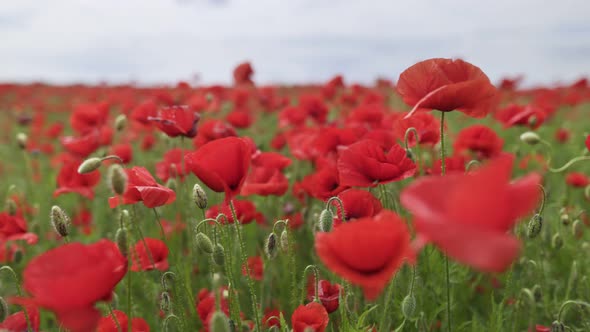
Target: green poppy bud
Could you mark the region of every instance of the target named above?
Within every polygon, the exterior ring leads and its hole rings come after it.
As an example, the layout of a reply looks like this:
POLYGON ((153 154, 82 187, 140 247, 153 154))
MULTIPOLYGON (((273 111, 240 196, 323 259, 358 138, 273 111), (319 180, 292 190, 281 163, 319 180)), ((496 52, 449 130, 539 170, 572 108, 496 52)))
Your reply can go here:
POLYGON ((77 172, 80 174, 84 174, 92 172, 96 170, 100 167, 102 163, 102 158, 93 157, 87 159, 82 162, 78 168, 77 172))
POLYGON ((273 232, 271 233, 270 233, 266 241, 265 245, 264 250, 266 254, 269 259, 272 259, 276 257, 278 252, 278 243, 277 235, 273 232))
POLYGON ((230 325, 229 321, 227 317, 224 313, 220 311, 215 311, 217 312, 214 312, 210 320, 209 325, 209 331, 214 332, 230 332, 230 325))
POLYGON ((203 189, 199 184, 195 184, 193 188, 193 193, 192 191, 193 199, 194 203, 201 209, 206 209, 208 204, 208 201, 206 193, 203 189))
POLYGON ((224 248, 221 244, 217 243, 214 247, 213 249, 213 253, 212 255, 214 263, 220 266, 223 266, 225 262, 225 253, 224 248))
POLYGON ((541 140, 539 136, 535 132, 529 131, 520 135, 520 140, 530 145, 534 145, 538 144, 541 140))
POLYGON ((576 219, 572 224, 572 233, 575 238, 581 238, 583 234, 583 225, 581 221, 582 220, 576 219))
POLYGON ((28 140, 28 139, 27 135, 21 132, 16 135, 16 142, 20 149, 24 150, 26 147, 28 140))
POLYGON ((561 223, 566 226, 569 225, 571 220, 570 219, 569 215, 566 213, 562 214, 561 213, 560 219, 561 223))
POLYGON ((410 319, 414 316, 416 308, 416 301, 415 296, 411 293, 410 293, 403 299, 402 304, 402 312, 404 316, 406 319, 410 319))
POLYGON ((543 224, 543 218, 540 214, 535 214, 529 222, 528 225, 528 231, 527 233, 529 238, 535 238, 541 232, 543 224))
POLYGON ((16 215, 16 213, 18 209, 16 202, 11 198, 7 198, 5 202, 5 209, 8 214, 12 216, 16 215))
POLYGON ((555 250, 559 250, 563 245, 563 240, 560 234, 558 233, 557 233, 553 235, 551 242, 551 247, 555 250))
POLYGON ((68 236, 69 230, 70 220, 65 211, 58 206, 54 205, 51 210, 50 216, 50 220, 52 225, 58 235, 64 237, 68 236))
POLYGON ((117 246, 122 255, 126 257, 128 256, 128 235, 127 230, 123 227, 124 228, 119 228, 116 233, 115 238, 117 246))
POLYGON ((166 183, 165 186, 170 189, 174 191, 177 191, 178 184, 176 179, 174 178, 169 178, 166 183))
POLYGON ((165 291, 161 293, 160 298, 160 309, 165 313, 169 313, 171 308, 171 300, 170 296, 168 292, 165 291))
POLYGON ((289 242, 287 230, 283 230, 281 233, 280 240, 280 245, 282 251, 287 252, 289 247, 289 242))
POLYGON ((126 173, 123 169, 119 164, 114 164, 109 167, 107 174, 108 183, 111 189, 115 194, 119 195, 123 195, 126 189, 128 178, 126 173))
POLYGON ((116 131, 120 132, 125 129, 127 122, 127 118, 124 114, 120 114, 116 117, 115 122, 115 127, 116 131))
POLYGON ((205 234, 201 232, 199 232, 196 236, 196 243, 199 249, 204 252, 210 254, 212 254, 214 250, 213 244, 209 237, 205 234))
POLYGON ((328 232, 332 230, 334 216, 331 210, 329 209, 324 209, 321 213, 319 219, 319 227, 320 231, 324 232, 328 232))
POLYGON ((564 324, 559 321, 555 320, 551 325, 550 330, 552 332, 565 332, 565 328, 564 324))

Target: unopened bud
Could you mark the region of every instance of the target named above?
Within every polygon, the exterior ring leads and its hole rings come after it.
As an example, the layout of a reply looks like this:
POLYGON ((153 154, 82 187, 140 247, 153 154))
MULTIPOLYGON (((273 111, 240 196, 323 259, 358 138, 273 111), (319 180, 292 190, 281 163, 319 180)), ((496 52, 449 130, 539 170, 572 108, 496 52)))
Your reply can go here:
POLYGON ((328 232, 332 230, 334 216, 331 210, 329 209, 324 209, 321 213, 319 219, 319 229, 323 232, 328 232))
POLYGON ((560 234, 559 233, 555 233, 557 234, 554 234, 551 240, 551 245, 554 250, 559 250, 563 245, 563 240, 560 234))
POLYGON ((555 320, 551 325, 550 330, 552 332, 565 332, 565 328, 564 324, 559 321, 555 320))
POLYGON ((92 172, 96 170, 100 167, 102 163, 102 158, 93 157, 87 159, 80 164, 77 171, 80 174, 84 174, 92 172))
POLYGON ((416 308, 416 301, 415 296, 411 293, 410 293, 403 299, 402 304, 402 312, 404 316, 406 319, 410 319, 414 316, 416 308))
POLYGON ((529 238, 534 238, 539 235, 542 229, 543 223, 543 218, 540 214, 535 214, 529 222, 528 225, 528 229, 527 234, 529 238))
POLYGON ((280 240, 280 245, 281 249, 285 252, 287 252, 289 248, 289 242, 287 230, 283 230, 281 233, 280 240))
POLYGON ((16 215, 18 208, 16 202, 11 198, 7 198, 5 202, 5 209, 8 214, 12 216, 16 215))
POLYGON ((590 200, 590 185, 589 185, 585 187, 584 191, 584 195, 587 200, 590 200))
POLYGON ((224 248, 221 244, 217 243, 214 247, 212 256, 215 263, 220 266, 223 266, 225 262, 225 253, 224 248))
POLYGON ((532 288, 533 297, 534 295, 534 300, 538 303, 542 301, 542 290, 540 286, 541 285, 534 285, 533 290, 532 288))
POLYGON ((209 331, 214 332, 230 332, 230 325, 229 321, 227 317, 224 313, 220 311, 215 311, 217 312, 214 312, 209 323, 209 331))
POLYGON ((165 186, 170 189, 174 191, 177 191, 178 184, 175 178, 169 178, 166 183, 165 186))
POLYGON ((4 299, 4 298, 0 296, 0 322, 4 321, 8 316, 9 315, 9 311, 7 303, 4 299))
POLYGON ((201 209, 206 209, 207 207, 208 201, 206 193, 203 189, 199 184, 195 184, 193 188, 193 193, 192 191, 193 199, 194 203, 201 209))
POLYGON ((123 114, 121 114, 117 116, 115 120, 115 127, 116 131, 120 131, 119 132, 125 129, 127 122, 127 117, 123 114))
POLYGON ((170 296, 168 292, 165 291, 161 293, 160 300, 160 309, 165 313, 166 313, 170 312, 171 306, 171 301, 170 296))
POLYGON ((196 243, 199 249, 204 252, 210 254, 212 254, 214 249, 213 244, 209 237, 205 234, 201 232, 199 232, 196 236, 196 243))
POLYGON ((51 209, 50 218, 51 223, 55 230, 60 236, 64 237, 68 236, 69 232, 70 219, 65 212, 58 206, 54 205, 51 209))
POLYGON ((572 224, 572 232, 574 237, 578 239, 582 237, 583 233, 583 225, 580 219, 576 219, 572 224))
POLYGON ((272 259, 276 257, 278 252, 278 243, 277 235, 273 232, 271 232, 268 237, 265 244, 264 249, 264 250, 266 254, 269 259, 272 259))
POLYGON ((16 142, 20 149, 25 149, 27 145, 28 138, 26 134, 22 133, 18 133, 16 136, 16 142))
POLYGON ((529 288, 523 288, 521 291, 522 296, 527 303, 528 301, 528 305, 533 306, 534 306, 536 302, 534 294, 529 288))
POLYGON ((22 261, 23 257, 23 253, 22 249, 18 248, 14 251, 13 258, 13 262, 14 264, 18 264, 22 261))
POLYGON ((124 228, 119 228, 116 233, 115 238, 117 246, 122 255, 126 257, 128 256, 128 237, 127 230, 123 227, 124 228))
POLYGON ((127 174, 122 167, 118 164, 114 164, 109 167, 107 175, 108 182, 111 189, 115 194, 119 195, 123 195, 126 189, 128 179, 127 174))
POLYGON ((120 225, 127 226, 129 226, 131 223, 131 217, 129 211, 126 209, 122 209, 119 215, 119 219, 120 225))
POLYGON ((520 140, 527 144, 532 145, 538 144, 541 140, 539 136, 535 132, 529 131, 520 135, 520 140))
POLYGON ((561 223, 566 226, 569 225, 571 220, 570 219, 569 215, 566 213, 565 213, 561 215, 560 218, 561 223))

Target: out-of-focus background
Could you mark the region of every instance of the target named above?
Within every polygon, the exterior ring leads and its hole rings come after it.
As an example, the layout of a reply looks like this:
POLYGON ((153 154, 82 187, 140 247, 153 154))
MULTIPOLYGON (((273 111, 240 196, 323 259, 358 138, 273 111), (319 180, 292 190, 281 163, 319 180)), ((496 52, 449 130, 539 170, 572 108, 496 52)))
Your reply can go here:
POLYGON ((502 77, 524 75, 526 85, 571 81, 590 73, 590 0, 545 1, 539 0, 498 1, 446 0, 395 1, 391 0, 160 0, 51 0, 3 0, 0 7, 0 81, 21 82, 41 81, 63 84, 78 82, 140 83, 145 84, 173 83, 181 80, 204 83, 231 83, 231 69, 239 62, 251 61, 255 70, 254 80, 259 83, 299 83, 322 82, 337 74, 343 74, 348 82, 369 83, 380 77, 396 80, 400 72, 417 61, 433 57, 460 57, 479 66, 496 82, 502 77))

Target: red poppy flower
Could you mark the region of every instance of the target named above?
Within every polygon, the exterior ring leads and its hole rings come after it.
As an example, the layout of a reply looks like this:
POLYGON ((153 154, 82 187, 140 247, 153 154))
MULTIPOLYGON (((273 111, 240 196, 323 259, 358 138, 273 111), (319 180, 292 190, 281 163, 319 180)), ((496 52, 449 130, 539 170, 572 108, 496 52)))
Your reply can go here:
POLYGON ((256 167, 265 167, 276 168, 282 171, 282 170, 291 165, 292 161, 290 158, 286 157, 279 153, 275 152, 263 152, 257 151, 252 157, 252 165, 256 167))
POLYGON ((252 149, 250 144, 245 138, 229 137, 209 142, 199 148, 196 152, 188 153, 185 157, 186 165, 187 169, 191 171, 206 185, 215 192, 225 192, 225 196, 226 202, 239 193, 248 173, 251 161, 252 149))
POLYGON ((316 252, 323 263, 332 271, 352 283, 362 287, 365 297, 369 300, 374 300, 388 283, 405 259, 413 259, 413 253, 410 247, 410 236, 403 220, 394 213, 387 210, 383 210, 374 217, 358 219, 354 222, 344 223, 329 233, 318 232, 315 237, 315 246, 316 252))
POLYGON ((0 212, 0 240, 5 241, 25 240, 29 244, 33 244, 37 243, 38 239, 37 235, 33 233, 27 232, 27 225, 25 219, 17 215, 11 215, 6 212, 0 212))
POLYGON ((268 328, 275 326, 280 328, 281 327, 280 320, 279 318, 282 312, 280 310, 267 308, 264 313, 264 315, 262 321, 263 325, 268 328))
POLYGON ((585 144, 588 151, 590 151, 590 135, 588 135, 585 141, 585 144))
MULTIPOLYGON (((327 280, 320 280, 318 284, 318 297, 328 313, 331 313, 337 310, 339 306, 339 299, 341 295, 342 289, 341 285, 336 283, 332 284, 327 280)), ((314 278, 312 277, 309 281, 307 285, 307 298, 309 301, 313 301, 315 296, 315 289, 314 278)))
POLYGON ((395 143, 389 151, 384 151, 382 147, 377 142, 370 140, 362 140, 340 150, 337 165, 340 176, 340 181, 341 185, 348 186, 373 187, 379 184, 387 183, 404 179, 413 175, 416 170, 416 166, 407 156, 405 149, 395 143))
POLYGON ((240 109, 242 110, 235 110, 228 114, 226 117, 227 122, 234 126, 236 128, 242 129, 250 127, 254 121, 254 118, 250 112, 246 110, 240 109))
POLYGON ((237 66, 236 67, 233 72, 234 81, 235 85, 246 85, 253 84, 252 78, 251 78, 254 73, 254 71, 250 63, 248 62, 243 62, 245 63, 241 63, 237 66))
POLYGON ((571 172, 567 174, 566 178, 566 182, 569 186, 577 188, 583 188, 590 184, 590 181, 586 175, 582 173, 576 172, 571 172))
POLYGON ((511 127, 517 125, 530 127, 532 129, 538 128, 544 121, 547 116, 543 109, 532 105, 522 106, 524 105, 511 104, 506 107, 497 111, 494 115, 495 119, 501 122, 505 128, 511 127))
POLYGON ((157 104, 152 100, 148 100, 136 106, 132 111, 130 115, 130 118, 144 125, 147 125, 151 123, 149 119, 156 116, 157 110, 157 104))
POLYGON ((120 253, 115 243, 103 239, 93 244, 87 245, 76 243, 67 244, 48 251, 30 261, 23 273, 23 288, 33 297, 16 299, 20 303, 35 305, 54 312, 63 326, 73 331, 84 332, 94 330, 100 318, 100 313, 94 306, 97 301, 110 301, 115 287, 124 276, 127 270, 127 261, 120 253))
POLYGON ((70 158, 66 158, 63 162, 63 164, 57 176, 57 187, 52 196, 57 197, 66 193, 76 193, 89 199, 94 199, 94 192, 93 188, 97 185, 100 180, 100 174, 98 170, 84 174, 79 174, 77 170, 82 161, 70 158))
POLYGON ((122 197, 122 202, 119 196, 109 197, 109 207, 114 208, 120 204, 133 204, 141 201, 146 207, 151 208, 169 204, 175 201, 176 195, 174 191, 157 183, 148 171, 142 167, 136 166, 130 169, 125 169, 128 179, 126 190, 122 197))
POLYGON ((227 137, 237 136, 237 132, 233 126, 223 121, 215 119, 209 119, 201 124, 198 130, 197 136, 194 138, 193 143, 196 149, 203 145, 211 141, 227 137))
POLYGON ((113 145, 110 150, 110 154, 118 156, 122 161, 122 163, 127 164, 132 161, 133 155, 133 150, 131 144, 127 143, 125 143, 121 144, 113 145))
MULTIPOLYGON (((120 328, 119 331, 117 324, 111 315, 106 316, 101 318, 99 321, 96 332, 128 332, 128 316, 123 312, 119 310, 113 310, 113 313, 116 318, 120 328)), ((141 318, 132 318, 131 327, 131 332, 149 332, 150 328, 146 321, 141 318)))
POLYGON ((498 156, 502 152, 503 140, 490 128, 484 125, 473 125, 460 131, 453 145, 454 151, 457 155, 467 150, 471 151, 477 154, 478 159, 486 159, 498 156))
MULTIPOLYGON (((368 217, 372 217, 379 213, 383 208, 381 202, 371 193, 369 191, 357 189, 348 189, 338 194, 338 198, 340 198, 343 204, 346 215, 346 221, 348 221, 368 217)), ((340 225, 342 221, 340 217, 341 213, 339 204, 336 204, 337 210, 337 216, 334 220, 334 227, 340 225)))
POLYGON ((293 313, 291 319, 293 330, 293 332, 324 332, 329 322, 329 317, 326 310, 322 304, 315 302, 311 302, 307 304, 298 306, 293 313))
MULTIPOLYGON (((466 163, 467 161, 465 156, 461 155, 456 155, 449 157, 445 157, 445 174, 456 173, 465 173, 466 163)), ((428 173, 434 175, 441 175, 442 168, 442 164, 441 159, 437 159, 433 164, 430 170, 428 170, 428 173)))
MULTIPOLYGON (((24 311, 19 311, 7 317, 0 324, 0 330, 4 331, 5 330, 10 332, 13 331, 28 331, 28 324, 25 315, 24 311)), ((40 317, 39 310, 33 306, 26 306, 26 310, 30 321, 32 326, 33 332, 38 332, 40 327, 40 317)))
MULTIPOLYGON (((215 311, 216 304, 215 293, 211 292, 207 289, 203 289, 198 293, 197 304, 197 312, 202 322, 208 322, 210 318, 215 311)), ((227 288, 223 287, 218 290, 219 294, 221 311, 229 316, 229 303, 227 293, 227 288)), ((208 330, 208 324, 204 324, 207 330, 208 330)))
POLYGON ((83 233, 87 235, 91 234, 92 230, 92 226, 93 216, 91 211, 84 206, 80 206, 82 207, 77 211, 75 215, 72 216, 72 223, 77 226, 82 227, 82 229, 83 233))
MULTIPOLYGON (((246 200, 240 200, 236 199, 232 201, 234 205, 235 210, 237 217, 241 224, 248 224, 254 221, 260 224, 264 223, 265 219, 263 214, 256 210, 256 206, 250 201, 246 200)), ((228 219, 228 223, 235 223, 228 203, 222 203, 218 205, 212 206, 208 209, 206 213, 206 217, 215 219, 222 212, 228 219)), ((220 220, 224 223, 227 221, 224 219, 220 220)))
POLYGON ((305 176, 299 184, 296 183, 293 190, 297 190, 298 186, 305 191, 308 195, 321 200, 326 200, 349 188, 348 186, 342 185, 338 169, 332 162, 320 162, 317 166, 317 170, 313 173, 305 176))
POLYGON ((299 104, 303 109, 306 115, 312 118, 316 123, 321 124, 326 122, 329 110, 328 108, 320 96, 312 95, 302 95, 299 99, 299 104))
POLYGON ((254 195, 266 196, 271 195, 282 196, 288 190, 289 182, 285 175, 275 168, 253 167, 250 172, 245 181, 241 191, 241 194, 245 196, 254 195))
POLYGON ((104 102, 99 104, 80 104, 74 107, 74 109, 70 117, 70 123, 72 127, 78 134, 83 135, 105 125, 108 119, 109 111, 109 104, 104 102))
POLYGON ((534 209, 539 198, 540 175, 532 174, 512 183, 509 182, 514 158, 510 155, 503 155, 484 166, 467 174, 450 174, 443 177, 438 176, 424 177, 417 180, 401 192, 401 202, 414 216, 414 225, 423 242, 432 242, 448 255, 458 261, 482 271, 491 272, 500 272, 505 270, 518 255, 520 245, 518 240, 507 233, 519 218, 525 216, 534 209))
POLYGON ((60 141, 66 151, 81 158, 85 158, 94 152, 99 148, 101 144, 100 139, 100 135, 99 131, 95 130, 81 136, 76 137, 72 136, 61 137, 60 141))
POLYGON ((135 244, 132 253, 132 263, 131 270, 136 272, 139 271, 147 271, 155 269, 162 271, 166 271, 169 267, 168 258, 169 251, 165 243, 161 240, 150 238, 145 238, 145 243, 141 239, 135 244))
POLYGON ((558 128, 555 133, 555 137, 556 141, 562 144, 567 142, 570 138, 571 134, 570 134, 569 130, 568 130, 564 128, 558 128))
MULTIPOLYGON (((263 280, 264 276, 264 268, 262 258, 259 256, 248 257, 247 262, 250 272, 251 278, 255 280, 259 281, 263 280)), ((247 272, 246 267, 245 265, 242 265, 242 275, 247 276, 247 272)))
POLYGON ((197 135, 197 124, 200 119, 200 115, 184 106, 173 106, 159 109, 154 117, 149 117, 148 120, 154 122, 157 127, 168 136, 173 137, 182 136, 192 138, 197 135))
POLYGON ((163 181, 167 181, 171 178, 179 178, 182 182, 187 173, 186 169, 183 169, 183 155, 187 154, 189 150, 184 150, 184 151, 179 148, 174 148, 167 151, 164 155, 162 161, 156 163, 155 167, 156 169, 156 175, 159 179, 163 181))
POLYGON ((448 59, 436 58, 419 62, 410 67, 400 74, 397 86, 397 90, 403 98, 404 102, 413 107, 408 116, 420 109, 436 110, 446 112, 457 110, 473 117, 483 117, 491 111, 495 103, 497 91, 483 71, 479 68, 469 63, 459 59, 448 59))
MULTIPOLYGON (((440 123, 431 113, 417 113, 408 118, 403 118, 394 122, 393 127, 397 138, 403 141, 405 139, 406 131, 410 128, 415 128, 418 133, 419 144, 427 144, 434 145, 440 141, 440 123)), ((416 145, 416 138, 413 132, 408 137, 408 144, 411 148, 416 145)))
POLYGON ((279 127, 282 128, 290 126, 297 127, 303 126, 307 119, 307 114, 302 106, 298 106, 290 105, 292 106, 287 106, 280 111, 279 116, 279 127))

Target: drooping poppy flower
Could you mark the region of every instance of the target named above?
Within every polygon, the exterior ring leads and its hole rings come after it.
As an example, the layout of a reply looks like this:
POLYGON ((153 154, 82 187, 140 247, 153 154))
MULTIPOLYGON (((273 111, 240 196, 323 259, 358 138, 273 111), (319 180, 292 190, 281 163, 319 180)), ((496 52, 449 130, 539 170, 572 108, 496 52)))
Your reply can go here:
MULTIPOLYGON (((339 306, 339 299, 343 290, 340 284, 336 283, 331 283, 327 280, 319 280, 318 285, 318 297, 328 313, 329 314, 337 310, 339 306)), ((313 276, 312 276, 307 284, 307 301, 313 301, 315 297, 315 282, 313 276)))
POLYGON ((141 318, 132 318, 131 325, 131 331, 128 330, 128 316, 123 312, 119 310, 113 310, 113 313, 117 320, 116 323, 111 315, 105 316, 100 319, 97 327, 96 332, 149 332, 150 328, 146 321, 141 318), (117 321, 119 325, 120 331, 117 325, 117 321))
POLYGON ((11 215, 6 212, 0 212, 0 239, 3 241, 10 241, 23 240, 30 244, 35 244, 38 240, 38 236, 35 234, 27 231, 27 224, 24 218, 20 216, 16 215, 11 215))
POLYGON ((397 89, 405 103, 413 107, 407 117, 411 116, 415 112, 420 109, 435 110, 446 112, 458 110, 472 117, 482 117, 489 113, 495 105, 497 91, 483 71, 479 68, 469 63, 459 59, 451 59, 435 58, 418 62, 401 73, 398 80, 397 89))
MULTIPOLYGON (((251 201, 238 199, 234 199, 232 202, 234 206, 237 218, 241 224, 248 224, 254 221, 259 224, 263 224, 265 220, 264 216, 261 212, 257 211, 256 206, 251 201)), ((206 211, 206 217, 214 219, 222 212, 227 218, 229 223, 234 223, 234 219, 232 215, 230 207, 228 203, 225 202, 218 205, 212 206, 206 211)), ((226 222, 225 219, 221 219, 222 224, 226 222)))
POLYGON ((166 271, 169 267, 168 258, 169 251, 168 248, 164 242, 160 240, 151 238, 145 238, 145 243, 141 239, 135 244, 131 253, 132 255, 132 262, 131 271, 147 271, 155 269, 162 271, 166 271))
MULTIPOLYGON (((24 311, 19 311, 7 317, 0 324, 0 330, 12 332, 13 331, 28 331, 28 324, 25 315, 24 311)), ((40 316, 39 311, 36 307, 32 306, 25 306, 33 332, 38 332, 40 327, 40 316)))
POLYGON ((206 185, 215 192, 225 192, 225 198, 227 202, 239 193, 248 173, 251 161, 252 150, 251 146, 246 139, 235 137, 228 137, 209 142, 199 148, 196 152, 188 153, 185 157, 186 165, 187 169, 191 171, 206 185))
POLYGON ((293 332, 307 332, 311 331, 316 332, 324 332, 329 322, 329 317, 327 312, 323 305, 317 302, 311 302, 307 304, 298 306, 293 313, 291 319, 293 330, 293 332))
POLYGON ((100 313, 94 306, 96 302, 110 300, 115 287, 127 272, 127 261, 119 251, 116 244, 108 240, 103 239, 93 244, 87 245, 76 243, 70 243, 48 251, 32 259, 23 272, 23 287, 30 294, 32 298, 21 298, 14 301, 27 305, 38 306, 54 312, 62 325, 72 331, 79 332, 85 332, 94 330, 100 318, 100 313))
POLYGON ((453 145, 454 151, 457 155, 465 151, 470 151, 475 153, 478 159, 486 159, 496 157, 502 152, 503 140, 498 136, 494 130, 484 125, 473 125, 460 131, 453 145))
POLYGON ((57 197, 66 193, 76 193, 89 199, 94 199, 94 192, 93 188, 97 185, 100 180, 100 172, 97 170, 84 174, 79 174, 77 170, 82 161, 74 158, 65 158, 62 166, 57 176, 57 187, 52 196, 57 197))
POLYGON ((200 119, 199 113, 193 111, 184 106, 169 106, 171 107, 160 108, 156 113, 154 117, 149 117, 148 120, 154 122, 155 126, 167 135, 173 137, 182 136, 192 138, 197 135, 197 124, 200 119))
MULTIPOLYGON (((262 259, 260 256, 251 256, 253 257, 248 257, 247 262, 251 277, 254 280, 260 281, 263 280, 264 276, 264 267, 262 259)), ((242 275, 247 276, 247 272, 246 267, 247 266, 243 265, 241 271, 242 271, 242 275)))
POLYGON ((141 201, 146 207, 151 208, 169 204, 175 201, 176 195, 174 191, 157 183, 148 171, 143 167, 136 166, 130 169, 124 169, 128 177, 126 192, 120 197, 117 196, 109 198, 109 207, 114 208, 121 204, 133 204, 141 201))
POLYGON ((182 182, 187 173, 187 169, 183 169, 183 158, 188 152, 188 150, 183 150, 179 148, 174 148, 167 151, 164 155, 162 161, 157 162, 155 166, 156 170, 156 176, 164 182, 171 178, 179 178, 182 182))
POLYGON ((425 243, 432 242, 453 259, 481 271, 490 272, 502 272, 516 259, 520 246, 519 240, 507 233, 518 219, 530 213, 535 207, 540 196, 539 192, 540 176, 534 173, 511 183, 510 178, 514 157, 510 155, 502 155, 488 164, 466 174, 450 174, 443 177, 435 176, 420 178, 404 189, 401 194, 401 203, 414 215, 414 224, 419 237, 419 242, 425 243))
POLYGON ((361 141, 340 149, 337 164, 341 185, 348 186, 373 187, 377 185, 405 179, 413 175, 416 170, 416 166, 407 156, 405 149, 398 145, 393 145, 389 151, 384 151, 382 147, 376 142, 371 140, 361 140, 361 141))
POLYGON ((344 223, 329 233, 317 232, 315 238, 315 246, 316 252, 322 262, 333 272, 354 284, 361 286, 365 296, 369 300, 375 300, 406 258, 413 261, 414 255, 410 247, 410 236, 403 220, 394 213, 387 210, 383 210, 374 217, 358 219, 354 222, 344 223))
POLYGON ((583 188, 590 184, 590 180, 585 174, 578 172, 571 172, 566 175, 566 183, 570 186, 576 188, 583 188))
MULTIPOLYGON (((347 222, 353 220, 368 217, 372 217, 379 213, 383 208, 381 202, 371 193, 369 191, 357 189, 349 189, 337 194, 343 204, 347 222)), ((334 227, 336 227, 342 223, 341 217, 340 205, 336 203, 337 215, 334 220, 334 227)))

